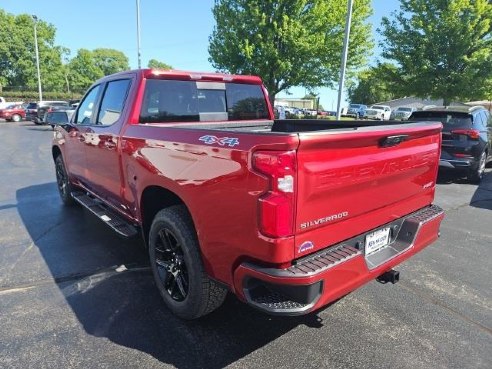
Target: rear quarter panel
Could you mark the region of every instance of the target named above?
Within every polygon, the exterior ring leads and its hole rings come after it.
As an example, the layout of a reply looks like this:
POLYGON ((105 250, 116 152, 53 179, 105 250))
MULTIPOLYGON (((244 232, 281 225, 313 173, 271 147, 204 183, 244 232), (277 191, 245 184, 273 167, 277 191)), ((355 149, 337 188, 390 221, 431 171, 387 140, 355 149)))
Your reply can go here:
POLYGON ((189 209, 198 235, 204 263, 207 271, 212 277, 222 282, 232 285, 232 273, 236 266, 244 260, 268 260, 279 263, 291 260, 293 256, 293 237, 273 240, 261 236, 258 230, 257 202, 258 196, 267 190, 268 180, 251 171, 251 155, 254 150, 294 150, 298 144, 298 135, 266 135, 223 132, 195 129, 183 129, 150 124, 148 125, 129 125, 122 138, 122 157, 123 175, 127 180, 124 200, 137 218, 141 218, 140 196, 148 186, 159 186, 167 189, 179 196, 189 209), (209 135, 237 138, 239 144, 232 147, 223 147, 216 143, 204 144, 199 138, 209 135))

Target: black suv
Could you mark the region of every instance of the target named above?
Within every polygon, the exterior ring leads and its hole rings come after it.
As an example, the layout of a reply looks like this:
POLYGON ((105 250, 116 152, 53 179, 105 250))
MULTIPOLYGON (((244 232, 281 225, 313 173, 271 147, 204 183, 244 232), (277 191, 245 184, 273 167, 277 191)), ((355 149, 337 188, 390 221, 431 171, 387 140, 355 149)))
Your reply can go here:
POLYGON ((45 114, 49 111, 61 109, 70 109, 68 102, 64 101, 44 101, 40 102, 34 102, 29 104, 26 109, 26 120, 30 120, 39 125, 41 124, 45 124, 44 120, 45 114))
POLYGON ((470 181, 477 183, 482 179, 487 161, 492 160, 492 116, 486 109, 480 106, 469 107, 465 106, 452 106, 448 107, 435 107, 420 111, 413 112, 409 119, 413 121, 438 121, 443 122, 441 159, 439 163, 440 167, 464 171, 470 181))

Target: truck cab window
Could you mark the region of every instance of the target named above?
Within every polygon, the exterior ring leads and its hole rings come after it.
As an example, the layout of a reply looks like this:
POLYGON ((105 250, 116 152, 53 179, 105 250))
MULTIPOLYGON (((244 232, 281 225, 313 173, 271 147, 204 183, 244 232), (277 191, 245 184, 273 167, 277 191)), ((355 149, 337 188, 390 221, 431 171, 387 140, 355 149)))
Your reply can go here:
POLYGON ((100 107, 96 124, 101 125, 112 125, 118 120, 122 112, 129 88, 130 84, 130 79, 125 79, 123 80, 118 80, 109 82, 105 90, 100 107))
POLYGON ((77 114, 75 121, 76 124, 90 124, 92 120, 93 110, 94 112, 94 106, 97 100, 98 95, 100 87, 100 85, 97 85, 88 93, 80 104, 78 109, 77 114))

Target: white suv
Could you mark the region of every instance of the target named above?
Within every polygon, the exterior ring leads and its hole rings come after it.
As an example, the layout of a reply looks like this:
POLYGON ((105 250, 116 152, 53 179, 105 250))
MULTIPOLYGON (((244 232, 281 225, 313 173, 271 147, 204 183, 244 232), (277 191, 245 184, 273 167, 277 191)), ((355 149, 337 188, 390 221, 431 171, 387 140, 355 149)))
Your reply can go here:
POLYGON ((385 120, 390 120, 391 113, 391 109, 389 106, 381 105, 373 105, 368 109, 379 111, 380 113, 376 119, 385 120))

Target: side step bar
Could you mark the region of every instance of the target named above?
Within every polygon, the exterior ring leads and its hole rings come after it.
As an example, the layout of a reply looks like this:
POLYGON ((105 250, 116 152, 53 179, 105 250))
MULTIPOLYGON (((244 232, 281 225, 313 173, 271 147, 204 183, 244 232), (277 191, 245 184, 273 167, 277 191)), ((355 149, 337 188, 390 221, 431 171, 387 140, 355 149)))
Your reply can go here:
POLYGON ((116 232, 123 237, 130 238, 138 235, 138 231, 136 227, 124 219, 114 211, 110 209, 101 202, 81 192, 76 192, 72 194, 75 201, 76 201, 95 215, 116 232))

